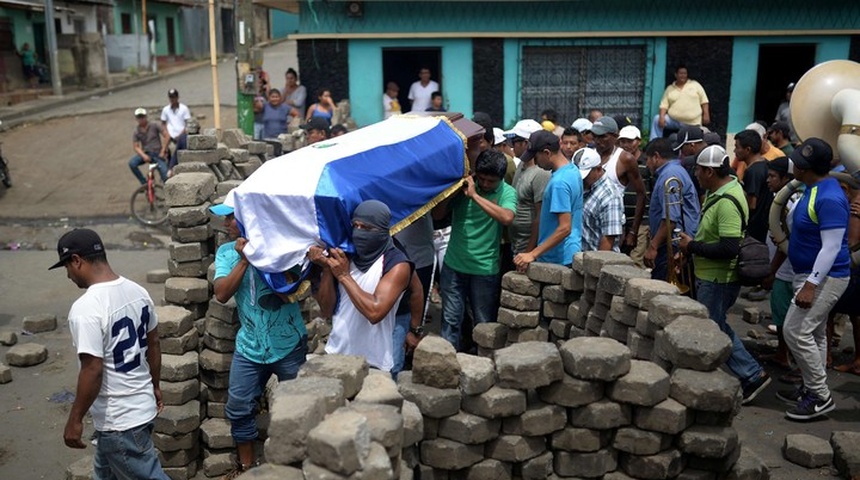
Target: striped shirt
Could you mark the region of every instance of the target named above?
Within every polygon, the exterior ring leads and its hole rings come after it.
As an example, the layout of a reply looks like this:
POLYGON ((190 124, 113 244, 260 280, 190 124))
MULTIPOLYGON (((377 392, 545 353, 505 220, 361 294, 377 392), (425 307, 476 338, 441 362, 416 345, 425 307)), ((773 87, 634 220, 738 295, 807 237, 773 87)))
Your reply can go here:
MULTIPOLYGON (((624 218, 623 191, 619 189, 604 175, 593 184, 590 189, 584 192, 582 240, 582 251, 597 251, 602 236, 614 236, 619 237, 623 234, 624 218)), ((619 243, 617 237, 613 246, 613 251, 619 252, 619 243)))

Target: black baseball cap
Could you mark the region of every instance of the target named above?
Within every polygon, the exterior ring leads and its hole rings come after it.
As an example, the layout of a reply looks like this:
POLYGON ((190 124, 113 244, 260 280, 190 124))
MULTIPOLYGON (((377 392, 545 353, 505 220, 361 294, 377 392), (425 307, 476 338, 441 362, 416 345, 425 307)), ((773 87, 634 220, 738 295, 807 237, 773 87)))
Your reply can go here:
POLYGON ((701 128, 697 126, 684 126, 677 132, 676 143, 673 150, 678 150, 685 144, 700 142, 704 140, 704 134, 701 128))
POLYGON ((330 127, 328 122, 324 119, 320 117, 312 117, 309 121, 300 127, 302 129, 307 131, 312 130, 318 130, 328 132, 330 127))
POLYGON ((823 140, 815 137, 811 137, 806 140, 790 154, 789 159, 794 163, 795 167, 806 170, 813 168, 816 166, 825 167, 829 170, 829 167, 833 158, 833 152, 831 146, 823 140))
POLYGON ((59 257, 59 261, 50 267, 49 270, 61 267, 74 255, 76 254, 82 257, 103 253, 105 252, 104 245, 98 234, 92 230, 83 228, 73 230, 65 234, 59 239, 57 249, 59 257))
POLYGON ((535 154, 545 149, 549 149, 553 151, 558 151, 560 145, 558 137, 553 133, 542 129, 531 134, 529 138, 529 148, 523 154, 521 158, 521 162, 528 162, 533 158, 535 154))
POLYGON ((768 129, 768 131, 780 131, 784 136, 788 136, 790 133, 790 126, 787 122, 781 121, 775 121, 768 129))
POLYGON ((176 88, 170 88, 168 92, 168 97, 178 97, 179 95, 178 90, 174 89, 176 88))

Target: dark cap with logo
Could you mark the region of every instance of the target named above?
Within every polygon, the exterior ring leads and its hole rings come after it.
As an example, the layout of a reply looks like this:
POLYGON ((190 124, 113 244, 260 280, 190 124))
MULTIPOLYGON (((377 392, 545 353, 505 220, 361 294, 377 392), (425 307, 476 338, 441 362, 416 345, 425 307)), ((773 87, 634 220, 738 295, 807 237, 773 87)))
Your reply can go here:
POLYGON ((178 91, 174 88, 170 88, 168 92, 168 97, 178 97, 179 95, 178 91))
POLYGON ((49 268, 49 270, 63 266, 73 255, 78 255, 82 257, 105 253, 104 245, 98 234, 92 230, 88 229, 75 229, 63 235, 58 242, 57 249, 59 257, 59 261, 49 268))
POLYGON ((533 159, 535 154, 545 149, 549 149, 552 151, 558 151, 560 146, 559 139, 554 133, 544 130, 540 130, 531 134, 529 138, 529 147, 523 154, 521 158, 521 162, 527 162, 533 159))
POLYGON ((817 167, 829 169, 833 156, 833 152, 831 146, 823 140, 815 137, 811 137, 806 140, 790 154, 789 158, 794 163, 795 167, 805 170, 813 169, 817 167))

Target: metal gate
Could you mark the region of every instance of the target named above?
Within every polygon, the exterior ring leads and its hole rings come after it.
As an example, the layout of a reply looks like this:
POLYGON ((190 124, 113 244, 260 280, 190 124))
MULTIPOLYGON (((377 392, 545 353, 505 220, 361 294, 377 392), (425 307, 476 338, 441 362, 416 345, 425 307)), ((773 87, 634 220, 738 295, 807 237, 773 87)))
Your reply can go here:
POLYGON ((521 108, 522 118, 540 118, 541 111, 551 108, 557 111, 564 125, 568 125, 578 117, 586 117, 591 109, 598 108, 606 115, 628 115, 636 125, 641 125, 644 101, 646 60, 645 46, 588 46, 584 47, 523 47, 521 108))

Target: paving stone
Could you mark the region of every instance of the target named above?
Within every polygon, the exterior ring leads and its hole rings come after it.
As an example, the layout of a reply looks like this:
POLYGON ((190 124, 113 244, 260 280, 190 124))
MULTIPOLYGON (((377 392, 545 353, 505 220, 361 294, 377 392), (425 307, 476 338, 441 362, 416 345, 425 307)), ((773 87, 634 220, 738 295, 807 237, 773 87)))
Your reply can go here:
POLYGON ((15 332, 10 330, 0 330, 0 345, 7 346, 14 346, 17 342, 17 336, 15 332))
POLYGON ((574 338, 565 342, 559 350, 564 365, 564 369, 568 374, 580 379, 593 380, 612 381, 628 372, 630 368, 630 352, 628 348, 615 340, 603 338, 574 338))
POLYGON ((177 262, 188 262, 202 259, 209 254, 208 248, 206 243, 200 242, 185 243, 171 242, 168 246, 169 254, 171 259, 177 262))
POLYGON ((546 440, 542 437, 527 437, 516 435, 502 435, 486 444, 485 455, 491 458, 505 462, 522 462, 538 456, 546 451, 546 440))
POLYGON ((68 466, 65 473, 65 480, 92 480, 94 474, 93 465, 94 455, 87 455, 68 466))
POLYGON ((11 366, 20 367, 25 367, 34 366, 43 363, 48 358, 48 350, 44 345, 33 343, 26 343, 22 344, 17 344, 8 349, 6 353, 6 363, 11 366))
POLYGON ((624 297, 621 295, 617 295, 612 298, 609 310, 608 315, 616 321, 625 325, 632 327, 636 325, 636 321, 638 317, 639 309, 626 303, 624 297))
POLYGON ((320 377, 311 376, 309 377, 301 377, 288 381, 279 383, 272 391, 272 397, 269 402, 273 402, 276 397, 282 395, 286 396, 295 395, 310 395, 318 398, 322 400, 325 413, 332 413, 339 408, 345 405, 345 399, 342 381, 336 378, 320 377))
POLYGON ((517 390, 494 386, 487 391, 479 395, 464 396, 462 402, 462 409, 467 412, 486 418, 499 418, 522 414, 527 409, 527 401, 525 392, 517 390))
POLYGON ((606 265, 600 270, 597 288, 611 295, 624 296, 626 285, 629 280, 635 278, 650 278, 650 274, 645 270, 634 265, 614 264, 616 265, 606 265))
POLYGON ((667 399, 670 391, 669 375, 658 366, 650 362, 639 360, 631 360, 629 372, 607 386, 607 396, 616 401, 641 406, 650 406, 655 405, 667 399))
POLYGON ((675 369, 670 378, 670 396, 679 402, 693 409, 714 412, 725 412, 734 410, 740 399, 740 382, 734 377, 719 370, 711 372, 703 372, 686 369, 675 369))
POLYGON ((540 311, 540 297, 538 297, 527 295, 522 295, 505 290, 501 290, 500 303, 501 306, 512 310, 521 311, 540 311))
POLYGON ((613 441, 613 447, 617 450, 637 455, 653 455, 669 447, 672 443, 673 437, 654 432, 639 429, 632 427, 624 427, 618 429, 615 433, 613 441))
POLYGON ((205 241, 212 236, 212 229, 209 223, 191 227, 171 227, 171 239, 180 242, 198 242, 205 241))
POLYGON ((167 259, 168 270, 172 277, 182 277, 195 278, 204 276, 206 274, 208 267, 214 260, 214 256, 208 256, 203 259, 194 261, 184 262, 177 262, 171 259, 167 259))
POLYGON ((211 172, 209 165, 203 162, 197 161, 188 161, 184 163, 177 163, 173 170, 174 174, 187 173, 207 173, 211 172))
POLYGON ((587 293, 591 292, 591 298, 593 302, 599 280, 599 276, 594 276, 587 273, 584 275, 584 279, 585 292, 587 293))
POLYGON ((182 467, 191 463, 196 463, 200 453, 199 443, 190 449, 184 450, 178 450, 170 452, 158 452, 159 459, 163 468, 174 467, 182 467))
POLYGON ((688 297, 677 295, 663 295, 652 298, 650 304, 648 312, 648 319, 657 329, 661 329, 665 328, 680 316, 686 315, 699 318, 709 318, 708 311, 704 305, 695 300, 688 297))
POLYGON ((669 398, 651 407, 638 407, 634 409, 634 424, 638 427, 642 429, 674 435, 681 432, 693 423, 694 417, 688 408, 675 400, 669 398))
POLYGON ((300 461, 307 457, 308 436, 310 431, 322 421, 326 413, 325 401, 321 395, 307 394, 282 394, 275 396, 270 408, 270 423, 268 429, 269 438, 265 441, 265 456, 269 462, 281 464, 289 464, 300 461))
POLYGON ((216 150, 187 150, 180 150, 177 154, 177 161, 180 165, 188 162, 201 163, 209 165, 217 165, 221 159, 221 154, 216 150))
POLYGON ((557 431, 552 434, 550 442, 552 448, 558 450, 581 452, 595 452, 608 445, 612 437, 612 431, 569 427, 567 427, 562 430, 557 431))
POLYGON ((545 452, 544 454, 537 456, 522 463, 519 469, 520 477, 524 480, 543 480, 549 477, 553 472, 553 462, 554 456, 552 452, 545 452))
MULTIPOLYGON (((674 479, 677 480, 716 480, 717 478, 716 473, 701 470, 686 468, 674 479)), ((756 476, 755 479, 759 479, 756 476)))
POLYGON ((610 317, 606 317, 601 330, 601 335, 615 340, 622 344, 626 344, 628 338, 628 334, 631 329, 631 327, 616 321, 610 317))
POLYGON ((505 273, 502 277, 501 285, 502 289, 518 294, 536 297, 540 296, 540 283, 534 281, 524 274, 513 271, 505 273))
POLYGON ((496 370, 500 386, 505 387, 523 389, 532 389, 547 385, 562 379, 563 375, 562 361, 557 348, 554 345, 542 342, 523 342, 498 350, 495 355, 496 370))
POLYGON ((567 319, 567 312, 569 307, 569 303, 557 303, 549 301, 544 301, 542 313, 545 318, 556 318, 567 319))
POLYGON ((162 400, 165 405, 182 405, 191 400, 198 398, 200 390, 200 386, 199 382, 195 377, 187 380, 178 382, 162 381, 160 384, 162 395, 162 400))
MULTIPOLYGON (((193 350, 196 350, 200 341, 200 336, 195 328, 191 328, 183 336, 168 338, 162 338, 160 341, 161 351, 163 355, 167 354, 172 355, 182 355, 193 350)), ((234 342, 230 341, 231 347, 229 352, 233 351, 234 342)), ((223 350, 215 350, 219 351, 223 350)))
POLYGON ((728 336, 720 330, 716 323, 706 318, 698 318, 684 315, 679 317, 664 329, 663 333, 655 343, 656 352, 677 367, 703 371, 715 370, 727 360, 731 353, 731 342, 728 336))
POLYGON ((199 373, 199 361, 197 352, 192 351, 181 355, 162 355, 161 376, 161 381, 174 382, 180 382, 197 377, 199 373))
POLYGON ((399 411, 403 402, 403 397, 400 393, 396 384, 388 372, 372 371, 364 379, 361 390, 354 398, 353 403, 381 404, 393 406, 399 411))
POLYGON ((490 458, 487 458, 465 469, 458 471, 450 472, 450 480, 508 480, 512 479, 512 471, 511 464, 490 458))
POLYGON ((617 467, 617 453, 612 449, 604 449, 599 451, 586 453, 562 451, 556 452, 554 456, 554 470, 557 475, 564 477, 587 477, 591 478, 598 477, 615 470, 617 467))
POLYGON ((827 440, 808 434, 790 434, 786 435, 783 447, 783 454, 786 459, 791 462, 806 468, 816 468, 828 466, 832 463, 834 454, 833 448, 827 440))
POLYGON ((735 448, 728 456, 720 458, 712 458, 700 457, 693 455, 685 455, 687 463, 687 467, 695 469, 717 472, 722 476, 731 471, 734 465, 740 457, 741 448, 735 448))
MULTIPOLYGON (((211 418, 227 419, 226 408, 226 403, 214 402, 210 401, 206 403, 206 415, 211 418)), ((258 428, 262 428, 258 426, 258 428)))
POLYGON ((195 430, 191 432, 177 435, 170 435, 154 431, 152 436, 154 445, 158 450, 165 451, 185 450, 193 448, 198 441, 199 436, 197 431, 195 430))
POLYGON ((604 392, 604 382, 583 380, 575 378, 569 375, 564 375, 562 379, 544 387, 539 388, 538 391, 541 401, 566 407, 579 407, 594 402, 603 398, 604 392))
POLYGON ((229 450, 218 453, 212 451, 204 452, 204 458, 202 464, 202 468, 203 472, 206 477, 220 477, 228 473, 235 468, 236 464, 235 456, 232 450, 229 450))
POLYGON ((171 480, 192 480, 197 473, 198 467, 197 462, 192 462, 186 465, 178 467, 164 467, 163 470, 166 476, 171 480))
POLYGON ((234 297, 231 297, 226 303, 222 303, 213 297, 209 300, 206 316, 220 320, 228 324, 239 323, 236 301, 234 297))
POLYGON ((217 148, 217 137, 213 135, 188 135, 187 140, 188 150, 211 150, 217 148))
POLYGON ((0 364, 0 384, 4 384, 9 383, 13 380, 12 372, 11 368, 1 363, 0 364))
POLYGON ((583 254, 583 273, 591 276, 596 279, 599 278, 601 271, 605 268, 612 265, 633 265, 632 259, 628 256, 621 253, 609 251, 590 251, 583 254))
MULTIPOLYGON (((579 296, 559 285, 547 285, 542 290, 541 296, 543 300, 567 305, 576 300, 579 296)), ((563 274, 566 275, 572 271, 569 269, 565 269, 563 274)))
POLYGON ((570 336, 570 332, 572 325, 567 319, 551 319, 549 325, 549 330, 552 334, 554 339, 568 339, 570 336))
POLYGON ((40 333, 57 330, 57 318, 55 314, 42 313, 42 314, 31 315, 23 317, 22 326, 23 330, 32 333, 40 333))
POLYGON ((650 310, 650 301, 655 297, 661 295, 676 295, 679 293, 677 287, 661 280, 657 280, 638 278, 633 278, 628 283, 625 292, 625 301, 630 304, 644 310, 650 310))
POLYGON ((199 360, 200 368, 217 372, 229 372, 233 357, 232 353, 222 353, 207 349, 203 349, 199 354, 199 360))
POLYGON ((460 409, 460 403, 461 397, 459 389, 440 389, 424 385, 414 383, 412 377, 412 371, 401 371, 398 376, 398 388, 404 399, 408 400, 416 404, 424 416, 434 418, 442 418, 456 414, 460 409))
POLYGON ((164 290, 165 300, 172 303, 182 305, 187 305, 193 303, 201 303, 209 301, 209 284, 206 279, 175 277, 166 280, 164 290))
POLYGON ((438 438, 438 428, 440 421, 439 419, 424 416, 423 429, 423 440, 430 440, 438 438))
MULTIPOLYGON (((214 193, 216 180, 215 175, 211 173, 182 173, 172 176, 164 185, 166 202, 169 207, 177 207, 192 206, 201 204, 208 200, 210 196, 214 193)), ((202 159, 188 158, 190 156, 198 156, 196 152, 184 151, 185 161, 206 161, 202 159), (194 155, 187 155, 193 153, 194 155)))
POLYGON ((750 449, 742 446, 738 460, 734 464, 726 477, 727 480, 768 480, 771 478, 768 467, 758 455, 750 449))
POLYGON ((200 403, 196 400, 192 400, 183 405, 175 406, 166 405, 155 419, 154 430, 157 432, 175 436, 189 433, 197 429, 200 425, 200 403))
POLYGON ((343 475, 350 475, 361 468, 363 462, 369 454, 371 439, 370 429, 366 417, 356 412, 345 410, 338 410, 327 417, 309 432, 307 439, 307 445, 308 459, 315 464, 343 475))
POLYGON ((630 424, 632 415, 630 406, 614 402, 607 399, 603 399, 581 407, 570 409, 568 414, 569 424, 574 427, 597 429, 607 429, 616 428, 630 424))
POLYGON ((534 328, 511 328, 508 332, 508 344, 531 342, 538 342, 545 343, 549 341, 549 331, 541 326, 538 326, 534 328))
POLYGON ((855 478, 860 476, 860 451, 857 447, 860 443, 860 432, 852 431, 835 431, 831 434, 830 441, 834 454, 834 464, 840 473, 844 478, 855 478))
POLYGON ((215 318, 207 317, 205 321, 205 331, 207 336, 210 336, 218 339, 225 340, 235 343, 235 338, 240 326, 238 323, 233 324, 229 324, 215 318))
POLYGON ((485 418, 462 411, 455 415, 439 420, 438 436, 469 445, 485 443, 499 436, 501 420, 485 418))
POLYGON ((299 377, 317 376, 340 379, 343 384, 345 398, 352 399, 360 390, 363 380, 367 375, 369 370, 369 366, 365 358, 360 356, 346 355, 324 355, 311 358, 302 366, 299 372, 299 377))
POLYGON ((422 463, 431 467, 449 470, 456 470, 468 467, 477 463, 483 460, 483 453, 484 449, 483 445, 469 445, 451 440, 446 438, 438 438, 433 440, 422 442, 420 448, 422 463))
POLYGON ((677 441, 678 448, 685 453, 706 458, 722 458, 728 456, 738 445, 738 435, 736 430, 731 427, 721 427, 701 425, 693 425, 682 432, 677 441))
POLYGON ((695 419, 694 424, 721 427, 726 427, 731 426, 735 417, 739 412, 739 403, 734 410, 729 411, 719 412, 695 410, 692 410, 695 419))
POLYGON ((456 358, 461 368, 459 386, 461 392, 465 395, 477 395, 490 389, 495 384, 495 367, 493 361, 489 359, 463 353, 457 353, 456 358))
POLYGON ((634 329, 630 329, 628 332, 627 345, 631 352, 632 358, 640 360, 649 360, 652 358, 652 354, 654 347, 654 339, 642 335, 634 329))
POLYGON ((623 471, 616 470, 616 471, 608 473, 602 477, 602 480, 635 480, 634 478, 627 475, 623 471))
POLYGON ((571 266, 573 271, 582 275, 586 274, 585 273, 584 260, 584 254, 586 253, 581 251, 574 254, 573 260, 571 266))
MULTIPOLYGON (((200 387, 200 399, 208 401, 224 403, 228 400, 228 389, 222 389, 211 387, 201 382, 200 387)), ((274 400, 270 397, 268 401, 271 404, 274 400)))
POLYGON ((639 455, 626 455, 622 456, 621 466, 628 475, 634 475, 638 478, 647 479, 661 479, 672 478, 678 475, 684 467, 683 459, 681 453, 675 449, 669 449, 654 455, 641 456, 639 455))
POLYGON ((540 311, 518 311, 500 307, 498 313, 497 322, 502 325, 513 328, 533 328, 539 325, 540 317, 540 311))
POLYGON ((561 406, 549 404, 536 403, 527 406, 527 410, 520 415, 511 417, 504 419, 502 430, 505 434, 510 434, 528 436, 539 436, 548 435, 556 431, 564 429, 567 422, 567 417, 565 409, 561 406))
POLYGON ((412 378, 414 383, 442 389, 458 388, 460 377, 460 365, 457 360, 456 351, 451 343, 439 336, 429 335, 422 339, 414 351, 412 378))
POLYGON ((562 280, 562 287, 572 292, 577 293, 581 293, 584 289, 584 278, 583 274, 574 270, 570 270, 563 273, 562 280))
POLYGON ((600 317, 593 312, 590 312, 587 317, 586 324, 585 326, 586 330, 592 334, 591 336, 595 336, 599 335, 603 327, 604 319, 600 317))
POLYGON ((409 401, 404 401, 401 410, 401 415, 403 419, 403 443, 404 447, 416 444, 422 440, 424 435, 424 422, 420 410, 417 405, 409 401))
POLYGON ((399 455, 403 447, 404 431, 404 422, 403 418, 400 414, 399 408, 389 405, 380 404, 360 403, 352 402, 347 410, 359 413, 366 418, 372 441, 379 444, 385 448, 387 455, 393 457, 399 455))
POLYGON ((526 272, 528 278, 536 282, 547 284, 560 285, 562 280, 562 274, 569 268, 562 265, 538 262, 534 262, 528 265, 528 268, 526 272))
POLYGON ((574 302, 569 305, 567 313, 567 319, 575 326, 580 328, 584 328, 586 320, 587 314, 583 314, 580 302, 574 302))
POLYGON ((231 448, 235 446, 231 433, 231 424, 229 420, 217 418, 209 418, 200 425, 200 437, 204 444, 213 449, 227 448, 231 448))
POLYGON ((499 349, 505 347, 508 335, 508 327, 502 324, 493 322, 488 322, 473 326, 473 341, 481 347, 489 349, 499 349))

